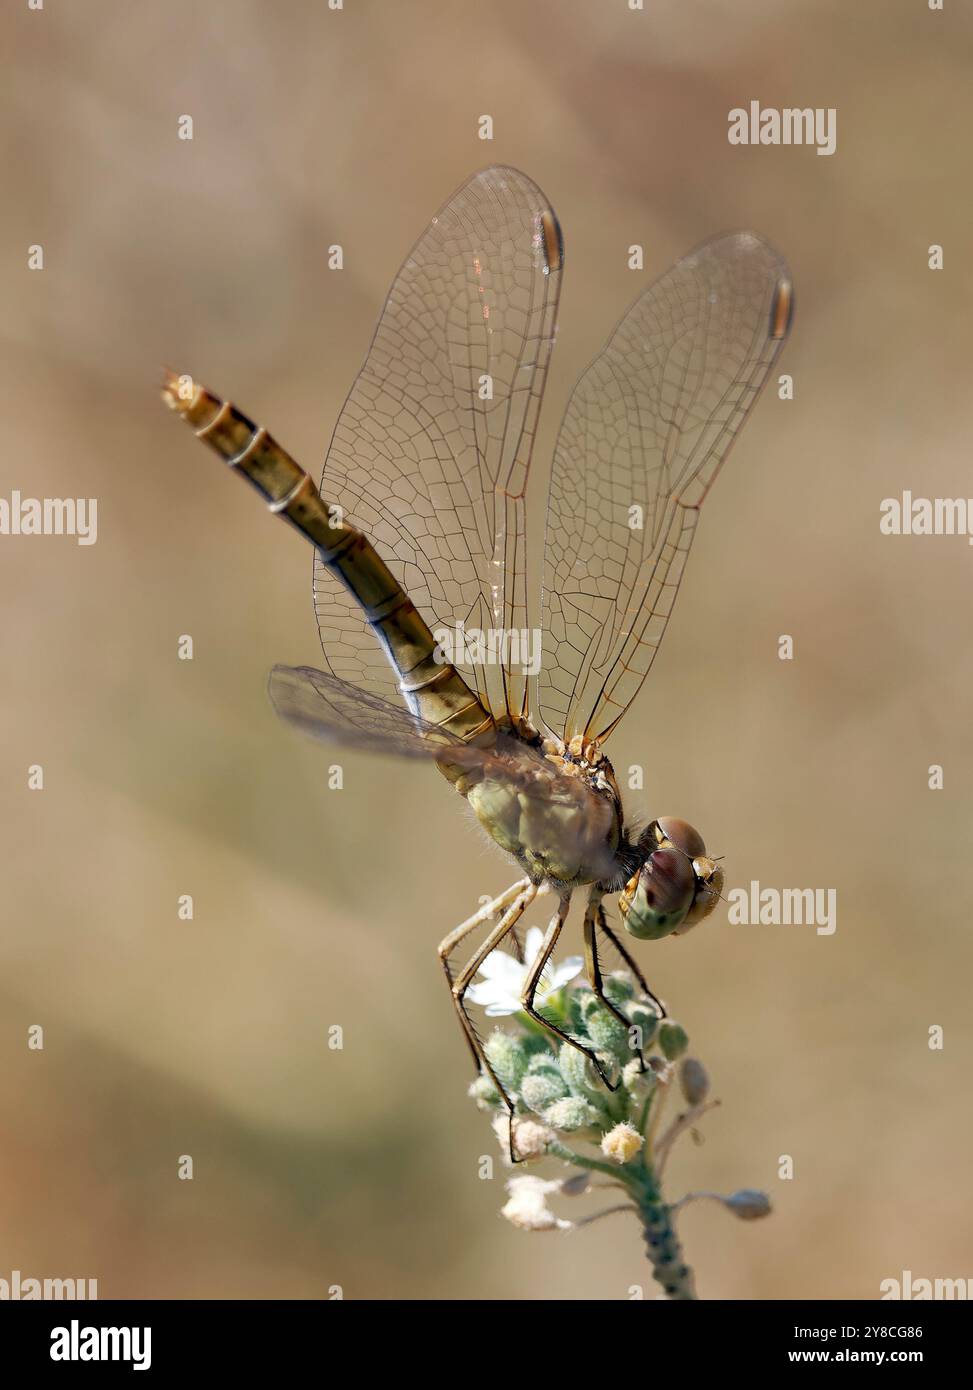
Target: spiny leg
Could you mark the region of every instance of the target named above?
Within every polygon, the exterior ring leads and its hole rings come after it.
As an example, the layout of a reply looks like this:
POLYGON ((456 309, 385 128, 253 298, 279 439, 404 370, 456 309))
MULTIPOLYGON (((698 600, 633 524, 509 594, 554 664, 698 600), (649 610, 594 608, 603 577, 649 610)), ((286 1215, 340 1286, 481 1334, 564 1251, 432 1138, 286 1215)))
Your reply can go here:
POLYGON ((522 967, 525 963, 524 943, 521 938, 519 925, 511 929, 510 936, 512 948, 515 958, 522 967))
MULTIPOLYGON (((525 878, 517 881, 497 897, 485 904, 473 915, 454 929, 442 940, 437 949, 451 992, 453 988, 453 976, 449 961, 452 954, 459 944, 474 931, 502 910, 507 908, 514 899, 529 886, 530 880, 525 878)), ((466 1023, 461 1020, 462 1029, 472 1052, 478 1075, 481 1067, 481 1056, 477 1046, 471 1038, 466 1023)))
MULTIPOLYGON (((600 900, 593 896, 587 905, 583 929, 585 968, 586 975, 593 991, 602 1004, 624 1027, 629 1035, 634 1025, 631 1020, 613 1003, 604 990, 603 979, 599 962, 596 927, 596 915, 600 926, 605 928, 604 913, 600 900)), ((640 1070, 645 1071, 646 1066, 641 1048, 632 1049, 639 1062, 640 1070)))
POLYGON ((451 992, 458 1017, 478 1065, 489 1075, 505 1104, 511 1119, 511 1157, 513 1157, 512 1123, 515 1110, 514 1104, 490 1063, 470 1017, 466 1011, 464 999, 470 984, 485 960, 500 944, 538 894, 538 886, 528 881, 520 890, 517 896, 453 983, 451 992))
POLYGON ((522 1004, 525 1012, 546 1030, 574 1047, 589 1060, 608 1089, 615 1092, 618 1083, 613 1084, 596 1053, 542 1015, 535 1006, 535 996, 544 969, 555 947, 568 913, 570 894, 560 899, 557 911, 548 926, 541 948, 528 973, 522 994, 522 1004))
POLYGON ((608 927, 603 905, 599 903, 598 912, 598 923, 605 935, 619 954, 636 979, 643 995, 652 1003, 659 1015, 660 1019, 666 1019, 668 1015, 664 1002, 658 998, 648 986, 642 971, 632 956, 615 933, 608 927))
POLYGON ((450 932, 440 943, 437 949, 451 988, 453 981, 452 972, 449 965, 449 958, 458 945, 477 928, 509 906, 516 896, 528 887, 530 880, 526 877, 517 881, 502 893, 479 908, 477 912, 450 932))

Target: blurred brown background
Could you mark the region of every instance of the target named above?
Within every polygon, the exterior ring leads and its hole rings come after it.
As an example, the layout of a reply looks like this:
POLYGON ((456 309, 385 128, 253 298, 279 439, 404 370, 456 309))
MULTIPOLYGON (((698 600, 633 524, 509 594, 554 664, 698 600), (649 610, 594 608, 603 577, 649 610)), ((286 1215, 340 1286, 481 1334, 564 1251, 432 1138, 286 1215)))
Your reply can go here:
POLYGON ((234 398, 315 473, 393 274, 428 217, 473 169, 495 161, 522 166, 552 198, 566 232, 566 284, 531 497, 540 523, 547 461, 569 387, 632 296, 681 252, 717 230, 751 225, 791 260, 799 311, 781 369, 795 375, 795 402, 767 393, 709 504, 672 627, 644 695, 610 747, 617 767, 646 763, 641 811, 687 815, 727 859, 729 882, 838 889, 838 929, 728 926, 724 911, 688 940, 640 948, 649 976, 687 1027, 725 1103, 671 1167, 671 1190, 766 1186, 777 1213, 751 1228, 704 1204, 685 1213, 681 1230, 704 1297, 875 1297, 888 1276, 973 1277, 969 1214, 970 801, 973 557, 965 540, 880 537, 884 496, 970 496, 970 19, 959 4, 933 15, 920 0, 699 3, 459 0, 449 4, 310 1, 47 5, 5 11, 1 494, 98 497, 99 540, 0 537, 3 871, 0 1105, 0 1274, 98 1277, 101 1296, 135 1297, 345 1297, 619 1298, 648 1277, 634 1224, 620 1217, 569 1238, 521 1235, 497 1217, 505 1174, 479 1181, 477 1156, 496 1151, 486 1121, 464 1096, 469 1067, 434 953, 441 934, 512 877, 433 771, 344 753, 345 791, 327 791, 328 753, 278 727, 263 691, 272 662, 318 662, 308 552, 163 411, 157 392, 163 362, 234 398), (727 145, 727 111, 749 104, 837 107, 838 152, 727 145), (625 268, 630 243, 646 245, 645 274, 625 268), (926 790, 929 763, 945 764, 945 790, 926 790), (344 244, 346 270, 326 270, 329 243, 344 244), (26 766, 40 762, 46 789, 27 792, 26 766), (194 636, 195 661, 175 659, 179 634, 194 636), (926 269, 930 243, 945 246, 945 271, 926 269), (194 1156, 195 1181, 176 1180, 178 1155, 194 1156), (44 244, 44 273, 25 269, 32 243, 44 244), (795 636, 795 661, 777 660, 779 634, 795 636), (195 921, 176 919, 181 893, 195 896, 195 921), (45 1026, 44 1052, 25 1048, 32 1023, 45 1026), (475 138, 481 113, 495 118, 493 143, 475 138), (777 1180, 778 1155, 794 1156, 795 1180, 777 1180), (332 1023, 345 1026, 344 1051, 326 1047, 332 1023), (191 144, 175 135, 182 113, 196 122, 191 144), (945 1051, 926 1046, 932 1024, 945 1028, 945 1051))

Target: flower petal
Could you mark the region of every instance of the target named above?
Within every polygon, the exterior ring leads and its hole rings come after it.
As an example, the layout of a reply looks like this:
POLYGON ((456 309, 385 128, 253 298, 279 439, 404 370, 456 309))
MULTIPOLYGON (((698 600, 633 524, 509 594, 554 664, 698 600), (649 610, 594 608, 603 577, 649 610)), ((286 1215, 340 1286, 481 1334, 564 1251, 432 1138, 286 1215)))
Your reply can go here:
POLYGON ((479 972, 485 979, 512 980, 520 980, 524 972, 522 965, 502 949, 497 949, 489 955, 480 967, 479 972))
POLYGON ((524 948, 525 961, 531 965, 541 950, 544 938, 544 933, 540 928, 533 926, 528 929, 525 939, 524 948))
POLYGON ((583 959, 579 956, 573 956, 567 958, 553 969, 550 976, 552 990, 560 988, 578 975, 583 967, 583 959))

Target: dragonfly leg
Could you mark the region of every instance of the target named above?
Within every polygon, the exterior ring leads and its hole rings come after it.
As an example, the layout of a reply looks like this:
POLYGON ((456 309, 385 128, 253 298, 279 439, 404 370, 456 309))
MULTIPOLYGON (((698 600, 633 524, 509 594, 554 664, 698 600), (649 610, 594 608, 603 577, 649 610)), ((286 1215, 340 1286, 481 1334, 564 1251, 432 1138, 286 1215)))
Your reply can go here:
MULTIPOLYGON (((453 973, 450 964, 450 957, 460 943, 478 928, 509 906, 516 897, 528 887, 530 880, 526 878, 517 881, 497 897, 485 904, 475 913, 449 933, 439 944, 438 952, 451 992, 453 987, 453 973)), ((465 1022, 461 1019, 463 1032, 472 1053, 477 1074, 481 1071, 481 1053, 465 1022)))
MULTIPOLYGON (((586 909, 583 931, 585 967, 586 975, 594 993, 605 1008, 630 1031, 633 1025, 631 1021, 606 995, 598 956, 597 933, 596 929, 599 924, 607 932, 604 911, 600 900, 592 896, 586 909)), ((647 1070, 641 1047, 635 1053, 642 1071, 647 1070)))
POLYGON ((617 1090, 617 1083, 613 1083, 601 1062, 593 1050, 583 1044, 542 1015, 535 1006, 535 996, 544 969, 555 947, 568 913, 570 894, 560 898, 557 911, 548 926, 541 948, 532 964, 524 985, 522 1001, 525 1012, 549 1032, 577 1049, 591 1062, 603 1082, 610 1091, 617 1090))
MULTIPOLYGON (((451 985, 451 991, 457 1015, 478 1067, 488 1074, 505 1104, 512 1120, 514 1113, 514 1104, 489 1062, 464 1003, 466 991, 485 960, 500 944, 538 894, 538 887, 528 880, 517 882, 502 896, 509 904, 498 922, 451 985)), ((473 924, 465 923, 452 934, 454 947, 462 938, 457 933, 469 934, 479 922, 473 924)), ((494 905, 489 903, 481 912, 481 920, 487 920, 491 913, 487 910, 494 905)), ((440 955, 444 955, 443 948, 451 949, 449 936, 440 948, 440 955)), ((450 979, 448 964, 444 957, 444 967, 450 979)))
POLYGON ((524 943, 521 938, 519 925, 512 928, 510 934, 510 940, 514 956, 518 963, 523 966, 525 964, 524 943))
POLYGON ((656 996, 648 986, 642 971, 632 956, 615 933, 608 926, 603 905, 599 902, 598 909, 598 924, 606 937, 610 941, 634 976, 642 993, 652 1004, 658 1013, 661 1019, 666 1019, 668 1015, 664 1002, 656 996))
POLYGON ((438 953, 451 988, 453 983, 452 971, 449 964, 449 959, 456 947, 477 928, 494 917, 511 903, 531 883, 527 877, 517 881, 501 894, 481 907, 477 912, 450 932, 437 947, 438 953))

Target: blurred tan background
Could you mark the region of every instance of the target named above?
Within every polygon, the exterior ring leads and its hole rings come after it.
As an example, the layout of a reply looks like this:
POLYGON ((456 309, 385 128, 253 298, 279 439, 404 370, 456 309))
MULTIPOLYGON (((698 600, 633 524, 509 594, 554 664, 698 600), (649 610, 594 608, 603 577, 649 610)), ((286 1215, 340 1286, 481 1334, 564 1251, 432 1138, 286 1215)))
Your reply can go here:
POLYGON ((435 771, 344 753, 345 790, 327 790, 328 753, 277 726, 263 689, 273 661, 320 663, 310 597, 311 555, 165 413, 157 393, 161 363, 192 372, 264 424, 315 474, 394 271, 433 211, 475 167, 512 162, 536 178, 558 209, 568 247, 562 312, 531 496, 539 526, 550 450, 570 385, 634 294, 699 239, 741 225, 775 241, 793 265, 799 307, 782 368, 796 378, 793 404, 767 393, 710 501, 662 657, 610 750, 618 768, 644 761, 647 791, 630 809, 688 816, 727 860, 729 882, 838 889, 838 929, 728 926, 724 911, 686 941, 640 947, 640 958, 708 1065, 724 1105, 672 1164, 670 1189, 767 1187, 777 1213, 751 1228, 704 1204, 685 1213, 681 1230, 704 1297, 875 1297, 888 1276, 973 1277, 969 1206, 972 553, 963 538, 882 538, 878 503, 900 493, 970 496, 970 19, 958 4, 932 15, 921 0, 656 2, 632 13, 621 0, 454 0, 450 4, 311 0, 48 4, 7 8, 5 16, 1 494, 98 497, 99 541, 1 537, 3 929, 0 939, 0 1273, 97 1277, 102 1297, 325 1297, 338 1284, 349 1298, 619 1298, 648 1277, 635 1225, 620 1217, 568 1238, 521 1235, 497 1217, 505 1174, 480 1182, 477 1156, 496 1152, 487 1122, 464 1096, 470 1068, 434 954, 439 936, 512 878, 435 771), (837 107, 838 152, 727 145, 727 111, 749 104, 837 107), (625 268, 630 243, 646 245, 645 274, 625 268), (28 764, 44 764, 45 791, 26 791, 28 764), (344 244, 346 270, 326 270, 329 243, 344 244), (945 764, 945 790, 926 790, 929 764, 945 764), (945 271, 926 269, 930 243, 945 245, 945 271), (25 269, 32 243, 44 244, 44 273, 25 269), (176 660, 179 634, 194 636, 195 661, 176 660), (795 636, 795 661, 777 660, 779 634, 795 636), (178 1155, 194 1156, 194 1182, 176 1180, 178 1155), (27 1051, 26 1029, 44 1025, 44 1052, 27 1051), (481 113, 495 118, 493 143, 475 138, 481 113), (176 918, 181 893, 194 895, 195 921, 176 918), (794 1156, 795 1180, 777 1180, 779 1155, 794 1156), (191 144, 175 135, 182 113, 196 122, 191 144), (945 1050, 929 1051, 927 1028, 945 1028, 945 1050), (326 1047, 333 1023, 345 1027, 344 1051, 326 1047))

